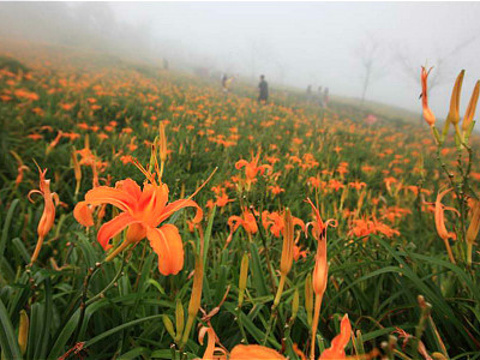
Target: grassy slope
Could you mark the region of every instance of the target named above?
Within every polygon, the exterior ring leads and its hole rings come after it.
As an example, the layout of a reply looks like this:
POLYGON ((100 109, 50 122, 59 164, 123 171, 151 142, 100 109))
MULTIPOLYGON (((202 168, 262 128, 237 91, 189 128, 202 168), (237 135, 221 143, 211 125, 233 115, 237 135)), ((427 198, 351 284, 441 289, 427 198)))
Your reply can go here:
MULTIPOLYGON (((229 349, 241 341, 243 330, 249 343, 262 343, 281 351, 281 340, 285 335, 284 351, 293 358, 292 342, 305 350, 310 329, 304 294, 305 278, 313 270, 316 241, 302 236, 299 243, 310 252, 306 259, 296 262, 288 278, 275 325, 266 337, 273 315, 271 306, 278 278, 268 270, 279 268, 282 241, 261 228, 252 238, 240 227, 228 247, 224 245, 229 233, 228 217, 242 214, 242 205, 251 205, 258 210, 279 211, 284 205, 305 222, 312 220, 310 208, 303 200, 308 196, 318 202, 323 217, 338 219, 338 228, 328 230, 329 280, 319 328, 326 345, 338 331, 338 318, 348 312, 355 330, 361 330, 366 351, 379 346, 397 326, 413 334, 421 316, 416 297, 423 294, 433 306, 432 315, 422 339, 430 352, 442 350, 434 331, 436 327, 451 356, 478 353, 480 302, 479 275, 475 268, 468 268, 463 261, 464 247, 460 240, 452 244, 459 264, 450 264, 442 242, 435 233, 432 214, 409 187, 421 186, 434 194, 446 183, 437 169, 428 131, 391 110, 380 110, 385 118, 370 128, 362 123, 367 111, 361 111, 351 102, 334 99, 329 112, 299 101, 302 93, 274 94, 272 106, 258 107, 254 101, 256 90, 240 83, 226 101, 215 83, 182 74, 166 73, 150 66, 118 61, 112 66, 111 58, 47 51, 34 57, 24 48, 16 56, 33 69, 33 80, 21 81, 13 86, 38 92, 40 99, 33 102, 17 100, 0 103, 3 155, 1 211, 4 230, 1 240, 2 275, 0 297, 6 309, 0 308, 0 315, 11 324, 1 329, 15 338, 21 308, 30 315, 31 333, 26 358, 33 359, 60 356, 79 341, 85 341, 91 358, 110 358, 122 354, 170 359, 172 340, 161 320, 162 314, 175 321, 175 306, 178 301, 187 309, 192 285, 190 273, 194 268, 193 243, 198 247, 200 232, 188 232, 189 211, 171 220, 179 227, 185 244, 185 267, 177 276, 163 277, 157 271, 157 257, 145 241, 124 258, 118 258, 112 263, 103 263, 106 254, 97 244, 94 229, 87 232, 73 219, 72 208, 92 186, 91 168, 84 167, 80 195, 74 195, 75 182, 70 157, 73 146, 81 150, 88 134, 91 147, 108 166, 100 178, 112 177, 112 182, 131 176, 140 184, 143 176, 132 166, 121 163, 119 155, 132 155, 147 163, 150 154, 143 140, 153 141, 158 132, 158 120, 167 119, 173 122, 166 128, 171 153, 163 180, 169 185, 171 200, 192 192, 216 165, 220 168, 212 181, 195 199, 205 209, 212 231, 206 258, 202 306, 208 312, 218 305, 229 286, 225 303, 211 322, 222 343, 229 349), (43 207, 30 204, 24 196, 38 184, 32 158, 49 168, 48 176, 66 207, 58 207, 56 223, 31 274, 23 271, 36 242, 36 227, 43 207), (279 177, 260 176, 249 193, 228 185, 234 176, 245 176, 233 166, 239 159, 250 159, 250 153, 262 149, 260 164, 266 163, 268 157, 279 159, 274 168, 279 177), (355 222, 374 216, 399 235, 388 236, 381 232, 364 237, 355 233, 355 222), (251 257, 248 292, 241 312, 237 308, 240 259, 245 252, 251 257), (222 187, 234 202, 214 213, 206 209, 207 201, 216 199, 209 185, 222 187), (14 185, 18 164, 8 151, 15 150, 30 168, 18 188, 14 185), (284 327, 291 314, 294 289, 300 292, 301 304, 297 319, 291 330, 284 327), (49 153, 44 152, 59 130, 78 133, 80 138, 64 139, 49 153), (101 140, 91 126, 105 127, 114 118, 119 124, 107 140, 101 140), (356 181, 368 184, 364 194, 348 185, 356 181), (61 88, 58 79, 71 78, 73 83, 66 90, 61 88), (275 197, 268 186, 278 185, 286 191, 275 197), (325 184, 325 189, 316 191, 312 184, 316 177, 325 184), (45 138, 34 143, 25 137, 38 132, 45 138), (92 112, 88 98, 96 98, 101 108, 92 112), (92 279, 88 275, 98 261, 100 268, 92 279), (64 103, 75 104, 69 111, 59 108, 64 103), (361 218, 347 215, 358 207, 361 218), (233 147, 220 144, 224 139, 233 140, 233 147), (89 305, 82 316, 82 298, 89 305), (397 179, 389 189, 385 179, 397 179), (37 107, 43 110, 43 116, 31 111, 37 107), (332 179, 344 186, 338 192, 332 179), (91 127, 85 130, 77 126, 84 122, 91 127), (66 267, 57 269, 51 259, 66 267), (41 130, 46 124, 55 130, 41 130), (400 116, 397 122, 384 121, 400 116), (204 136, 210 129, 215 135, 204 136), (132 128, 131 135, 122 130, 132 128)), ((185 349, 190 358, 203 354, 195 328, 185 349)), ((448 215, 448 229, 459 229, 459 222, 448 215)), ((456 159, 453 151, 449 151, 446 163, 456 159)), ((405 351, 412 358, 418 354, 408 347, 405 351)), ((9 351, 16 352, 15 343, 10 340, 9 351)), ((2 79, 1 90, 9 87, 2 79)), ((105 219, 113 217, 109 209, 105 219)), ((203 230, 210 228, 205 220, 203 230)))

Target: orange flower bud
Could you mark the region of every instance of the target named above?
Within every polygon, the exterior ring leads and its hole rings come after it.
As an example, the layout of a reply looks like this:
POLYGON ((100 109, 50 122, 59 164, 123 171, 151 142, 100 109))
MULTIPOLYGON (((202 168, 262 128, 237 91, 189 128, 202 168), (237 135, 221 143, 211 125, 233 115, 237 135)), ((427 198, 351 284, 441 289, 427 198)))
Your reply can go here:
POLYGON ((284 222, 283 241, 281 262, 280 269, 280 273, 287 275, 291 269, 293 263, 294 243, 294 228, 293 219, 290 210, 287 208, 284 213, 284 222))
POLYGON ((240 271, 239 286, 239 293, 238 304, 239 308, 243 304, 244 294, 247 284, 248 275, 249 259, 247 254, 245 253, 242 258, 240 271))
POLYGON ((467 263, 470 265, 472 262, 472 253, 473 245, 480 229, 480 201, 474 200, 473 210, 472 214, 472 218, 466 234, 466 240, 468 249, 467 250, 467 263))
POLYGON ((474 117, 478 100, 479 96, 480 88, 480 80, 478 81, 477 81, 473 91, 466 111, 462 125, 462 129, 464 133, 470 131, 470 127, 474 117))
POLYGON ((460 97, 461 91, 465 70, 462 70, 457 77, 452 93, 450 103, 450 107, 449 112, 447 118, 447 122, 452 124, 456 126, 459 122, 459 117, 460 97))
POLYGON ((165 125, 163 121, 161 121, 159 127, 159 131, 160 139, 159 137, 160 146, 159 150, 161 163, 165 162, 167 158, 167 141, 165 133, 165 125))
POLYGON ((24 355, 26 351, 28 343, 29 325, 29 318, 25 310, 21 310, 20 313, 20 318, 18 336, 18 342, 21 353, 24 355))
POLYGON ((75 195, 78 194, 80 187, 82 176, 81 168, 77 157, 77 152, 75 148, 73 148, 73 150, 71 154, 76 182, 75 195))

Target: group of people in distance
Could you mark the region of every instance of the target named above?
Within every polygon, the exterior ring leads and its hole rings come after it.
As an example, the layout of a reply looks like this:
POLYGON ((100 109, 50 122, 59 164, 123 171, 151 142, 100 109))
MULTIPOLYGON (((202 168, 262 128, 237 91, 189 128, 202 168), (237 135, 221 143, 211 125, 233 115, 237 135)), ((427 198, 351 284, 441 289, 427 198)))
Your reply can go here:
POLYGON ((318 101, 318 104, 322 107, 326 107, 328 106, 329 98, 329 89, 327 86, 323 92, 323 86, 319 86, 317 94, 312 93, 312 85, 308 85, 306 93, 307 101, 309 102, 313 102, 318 101))
MULTIPOLYGON (((323 90, 322 86, 318 86, 318 93, 313 95, 312 90, 312 85, 308 85, 307 90, 307 101, 310 102, 317 101, 321 107, 327 107, 329 100, 329 88, 327 87, 323 90)), ((260 77, 260 81, 258 85, 259 94, 258 98, 258 102, 264 104, 268 102, 269 92, 268 84, 265 79, 265 75, 261 74, 260 77)), ((234 76, 230 77, 225 74, 224 73, 221 80, 222 86, 222 90, 226 97, 230 90, 230 86, 234 79, 234 76)))

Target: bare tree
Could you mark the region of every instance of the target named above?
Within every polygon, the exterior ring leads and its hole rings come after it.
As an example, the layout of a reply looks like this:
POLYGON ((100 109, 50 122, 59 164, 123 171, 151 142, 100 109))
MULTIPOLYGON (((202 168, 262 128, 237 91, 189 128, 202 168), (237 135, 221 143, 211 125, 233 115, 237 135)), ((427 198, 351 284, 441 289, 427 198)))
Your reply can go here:
MULTIPOLYGON (((449 75, 451 72, 452 63, 451 62, 453 56, 457 56, 480 38, 480 34, 477 33, 472 36, 462 41, 448 49, 442 53, 438 51, 431 65, 435 67, 435 71, 429 76, 429 91, 442 84, 449 80, 449 75)), ((420 83, 420 65, 411 51, 411 50, 404 46, 399 46, 396 43, 393 49, 394 58, 399 65, 402 71, 411 79, 417 83, 420 83)), ((444 48, 443 44, 441 48, 444 48)))
POLYGON ((384 55, 383 48, 380 41, 373 36, 367 35, 366 39, 356 50, 356 54, 361 62, 363 69, 362 84, 363 82, 362 89, 361 101, 363 105, 366 98, 367 92, 372 83, 385 74, 381 70, 383 67, 384 55))

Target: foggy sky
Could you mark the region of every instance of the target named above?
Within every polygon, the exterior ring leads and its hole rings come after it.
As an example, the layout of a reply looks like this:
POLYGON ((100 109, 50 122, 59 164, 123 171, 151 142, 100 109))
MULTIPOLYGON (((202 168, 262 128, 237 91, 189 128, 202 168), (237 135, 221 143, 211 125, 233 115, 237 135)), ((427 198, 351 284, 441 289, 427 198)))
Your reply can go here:
POLYGON ((245 2, 241 3, 199 2, 128 3, 127 2, 102 4, 70 4, 71 9, 81 6, 85 11, 108 7, 120 25, 118 31, 136 31, 132 39, 143 40, 155 56, 177 59, 187 59, 199 65, 205 64, 221 71, 257 79, 259 74, 264 73, 274 89, 274 84, 292 85, 305 89, 310 83, 313 87, 328 86, 333 94, 360 98, 365 72, 361 58, 369 58, 368 51, 375 43, 377 47, 373 56, 372 79, 365 98, 399 106, 420 112, 420 85, 418 80, 421 65, 436 66, 431 78, 438 72, 438 86, 433 87, 430 96, 430 107, 440 117, 447 113, 450 94, 456 74, 463 68, 467 70, 462 97, 462 114, 475 83, 480 76, 480 3, 447 3, 347 2, 280 2, 245 2))
POLYGON ((410 67, 419 74, 420 66, 426 64, 435 66, 439 59, 443 59, 441 84, 432 90, 430 100, 432 109, 441 116, 446 114, 451 90, 456 74, 464 67, 467 71, 462 102, 467 102, 475 81, 480 78, 480 38, 476 37, 480 32, 480 3, 377 3, 335 3, 331 2, 283 3, 230 3, 203 2, 199 3, 171 3, 142 4, 116 3, 113 7, 117 16, 131 23, 141 21, 150 23, 152 32, 199 53, 225 70, 250 75, 254 66, 256 74, 263 73, 272 81, 282 83, 282 69, 284 74, 283 82, 305 88, 310 84, 329 86, 332 93, 355 97, 361 97, 364 71, 360 57, 362 52, 361 48, 367 48, 377 42, 379 49, 374 62, 373 78, 367 94, 367 99, 389 103, 418 111, 420 107, 418 96, 420 92, 419 82, 413 76, 408 74, 398 60, 398 52, 409 60, 410 67), (450 54, 456 47, 471 40, 469 44, 456 53, 450 54))

